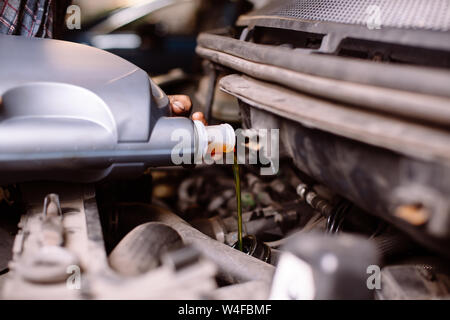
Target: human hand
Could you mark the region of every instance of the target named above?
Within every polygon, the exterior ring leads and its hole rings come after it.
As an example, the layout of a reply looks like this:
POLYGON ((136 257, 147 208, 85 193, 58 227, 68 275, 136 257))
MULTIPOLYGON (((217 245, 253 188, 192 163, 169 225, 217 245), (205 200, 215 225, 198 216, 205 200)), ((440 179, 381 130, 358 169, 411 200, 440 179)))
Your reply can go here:
MULTIPOLYGON (((188 95, 172 95, 168 97, 170 102, 170 106, 173 113, 178 116, 188 115, 190 110, 192 107, 192 102, 188 95)), ((203 113, 201 112, 195 112, 192 116, 193 121, 194 120, 198 120, 202 122, 206 125, 206 120, 203 113)))

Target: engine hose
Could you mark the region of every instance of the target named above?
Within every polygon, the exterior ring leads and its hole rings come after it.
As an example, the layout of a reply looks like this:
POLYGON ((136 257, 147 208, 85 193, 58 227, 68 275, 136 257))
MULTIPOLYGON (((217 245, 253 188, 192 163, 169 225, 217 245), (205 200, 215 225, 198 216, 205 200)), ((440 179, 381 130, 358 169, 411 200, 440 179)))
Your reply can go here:
POLYGON ((275 270, 274 266, 268 264, 217 241, 200 232, 174 213, 167 209, 159 206, 137 203, 132 204, 121 204, 118 209, 119 211, 119 223, 123 220, 132 220, 139 219, 141 223, 152 221, 161 222, 173 228, 181 237, 185 244, 191 244, 195 247, 206 257, 217 264, 219 271, 219 275, 222 279, 231 283, 240 283, 250 281, 263 281, 267 283, 271 283, 275 270))

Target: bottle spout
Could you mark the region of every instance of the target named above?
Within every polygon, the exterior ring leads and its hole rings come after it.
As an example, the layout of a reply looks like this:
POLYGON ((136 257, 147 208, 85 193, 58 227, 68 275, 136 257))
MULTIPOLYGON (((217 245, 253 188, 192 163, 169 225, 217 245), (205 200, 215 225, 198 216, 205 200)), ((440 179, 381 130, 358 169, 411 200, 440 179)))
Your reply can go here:
POLYGON ((235 148, 236 141, 236 137, 235 132, 232 126, 228 124, 223 124, 210 126, 206 126, 201 122, 195 119, 194 122, 196 133, 197 159, 204 159, 208 155, 214 155, 214 153, 226 153, 233 152, 235 148))

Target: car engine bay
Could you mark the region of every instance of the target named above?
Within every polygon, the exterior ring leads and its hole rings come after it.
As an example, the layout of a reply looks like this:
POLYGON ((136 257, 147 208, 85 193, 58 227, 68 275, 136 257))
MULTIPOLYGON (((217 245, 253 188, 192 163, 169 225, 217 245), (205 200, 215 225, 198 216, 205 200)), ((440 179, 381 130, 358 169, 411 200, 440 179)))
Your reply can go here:
MULTIPOLYGON (((168 73, 152 74, 138 61, 127 61, 133 54, 118 50, 109 52, 74 42, 0 35, 0 272, 0 299, 161 300, 448 300, 450 293, 450 1, 378 1, 286 0, 254 2, 252 11, 240 2, 234 24, 219 29, 201 29, 195 41, 196 65, 183 61, 196 71, 174 68, 168 73), (167 95, 183 93, 192 97, 195 111, 203 111, 208 124, 171 114, 167 95), (366 25, 367 7, 382 11, 381 27, 366 25), (3 62, 13 54, 16 63, 3 62)), ((226 11, 207 7, 213 13, 226 11)))

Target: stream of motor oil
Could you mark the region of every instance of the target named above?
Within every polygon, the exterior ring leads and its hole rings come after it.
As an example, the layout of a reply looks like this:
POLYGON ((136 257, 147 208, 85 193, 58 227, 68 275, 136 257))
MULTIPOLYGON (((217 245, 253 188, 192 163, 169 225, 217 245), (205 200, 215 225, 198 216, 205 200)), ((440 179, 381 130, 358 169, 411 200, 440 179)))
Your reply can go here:
POLYGON ((243 251, 242 232, 242 213, 241 196, 240 175, 240 168, 237 159, 237 155, 235 150, 234 155, 234 160, 233 169, 235 186, 237 203, 238 226, 238 247, 240 251, 243 251))
POLYGON ((234 155, 233 170, 235 186, 237 205, 238 227, 238 249, 243 252, 242 228, 243 230, 242 215, 241 193, 240 178, 240 168, 237 159, 237 152, 235 148, 230 150, 230 148, 224 145, 222 146, 218 146, 210 145, 211 150, 212 148, 211 155, 214 156, 215 154, 215 150, 222 150, 222 155, 233 150, 234 151, 234 155))

